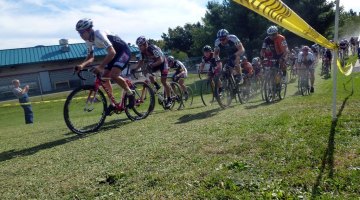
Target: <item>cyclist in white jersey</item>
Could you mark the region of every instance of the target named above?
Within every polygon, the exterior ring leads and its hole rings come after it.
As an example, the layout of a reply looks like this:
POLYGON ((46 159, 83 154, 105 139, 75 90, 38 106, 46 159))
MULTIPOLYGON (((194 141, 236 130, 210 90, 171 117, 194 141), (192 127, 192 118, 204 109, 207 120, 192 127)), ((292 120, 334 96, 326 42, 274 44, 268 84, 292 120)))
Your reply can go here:
MULTIPOLYGON (((93 23, 91 19, 84 18, 78 21, 76 25, 76 29, 80 35, 83 40, 85 40, 87 47, 87 56, 85 61, 75 67, 75 70, 80 70, 90 64, 94 61, 94 47, 106 49, 107 54, 103 60, 100 65, 95 68, 95 73, 101 73, 104 71, 103 77, 112 79, 121 87, 126 91, 129 98, 129 102, 127 106, 131 109, 134 105, 134 93, 129 87, 124 79, 120 76, 121 72, 127 65, 131 57, 131 52, 129 46, 118 36, 108 31, 93 30, 93 23)), ((112 93, 112 87, 109 79, 105 84, 106 88, 112 93)), ((111 115, 112 111, 115 109, 115 105, 110 105, 107 111, 107 115, 111 115)))
POLYGON ((308 46, 304 46, 298 56, 296 63, 296 68, 299 69, 304 69, 303 71, 306 69, 308 69, 310 73, 310 77, 311 87, 310 92, 313 93, 314 91, 315 73, 315 59, 316 61, 314 54, 310 52, 310 48, 308 46))

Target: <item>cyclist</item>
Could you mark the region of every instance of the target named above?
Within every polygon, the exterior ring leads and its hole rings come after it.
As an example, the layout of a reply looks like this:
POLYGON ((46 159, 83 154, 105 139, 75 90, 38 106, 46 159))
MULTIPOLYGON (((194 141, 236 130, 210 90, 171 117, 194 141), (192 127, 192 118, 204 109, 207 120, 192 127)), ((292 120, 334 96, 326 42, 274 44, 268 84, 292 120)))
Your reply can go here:
POLYGON ((260 75, 261 73, 262 68, 261 61, 259 57, 254 57, 252 60, 251 64, 252 66, 256 77, 260 75))
MULTIPOLYGON (((103 77, 110 78, 113 80, 121 87, 125 90, 129 98, 129 102, 127 106, 131 109, 133 107, 135 102, 134 91, 131 90, 124 79, 120 75, 122 71, 128 63, 131 57, 131 52, 129 47, 125 41, 124 41, 118 36, 108 31, 94 30, 93 27, 93 20, 85 18, 78 21, 76 25, 76 30, 80 35, 83 40, 85 40, 87 47, 87 56, 84 62, 81 63, 75 67, 75 70, 78 71, 90 64, 94 61, 94 47, 107 49, 107 54, 100 64, 100 65, 95 68, 94 73, 103 73, 103 77)), ((110 116, 115 109, 115 105, 110 104, 105 113, 110 116)), ((112 86, 109 79, 105 82, 105 86, 109 91, 112 95, 112 86)))
POLYGON ((240 63, 242 70, 242 71, 244 75, 244 83, 247 87, 247 91, 248 93, 250 92, 251 84, 251 77, 253 76, 254 72, 253 67, 250 62, 249 63, 246 56, 243 56, 243 57, 241 61, 241 65, 240 63))
POLYGON ((267 48, 268 50, 269 48, 272 54, 272 59, 278 60, 277 61, 276 65, 278 65, 281 69, 283 73, 283 81, 285 81, 286 73, 286 62, 289 50, 288 51, 288 46, 285 37, 278 33, 278 28, 275 26, 270 26, 267 30, 267 35, 268 35, 264 40, 261 51, 260 53, 261 57, 266 57, 267 48))
MULTIPOLYGON (((327 64, 329 68, 329 73, 331 70, 331 64, 332 58, 332 54, 331 50, 326 48, 324 51, 323 58, 323 62, 324 62, 323 66, 324 68, 326 63, 327 64)), ((323 72, 323 69, 322 70, 323 72)))
POLYGON ((220 60, 220 51, 224 51, 229 60, 228 61, 228 66, 234 68, 235 72, 234 74, 235 80, 240 83, 242 79, 241 74, 242 74, 240 64, 240 57, 244 54, 245 50, 241 42, 238 38, 237 36, 230 34, 229 33, 226 29, 220 29, 217 33, 217 38, 215 41, 215 49, 214 56, 216 60, 220 60))
MULTIPOLYGON (((172 104, 171 98, 170 95, 170 87, 167 83, 168 67, 168 65, 166 57, 162 51, 159 47, 153 44, 150 44, 147 39, 143 36, 139 36, 136 41, 136 43, 139 48, 141 52, 141 57, 136 68, 134 70, 138 69, 145 64, 145 60, 147 60, 151 63, 148 65, 152 72, 155 72, 160 71, 161 73, 161 82, 164 87, 165 91, 165 95, 167 96, 167 101, 165 105, 165 108, 170 108, 172 104)), ((155 86, 158 91, 160 87, 156 81, 154 76, 150 75, 149 78, 151 83, 155 85, 155 86)))
POLYGON ((212 50, 211 46, 207 45, 205 45, 202 50, 203 51, 203 55, 202 60, 199 66, 199 71, 202 72, 207 64, 209 66, 208 73, 208 77, 210 78, 214 78, 214 76, 219 75, 217 74, 221 71, 222 65, 222 64, 219 59, 215 59, 213 50, 212 50))
MULTIPOLYGON (((348 41, 346 39, 342 39, 339 44, 340 50, 343 52, 343 56, 346 57, 348 56, 348 41)), ((339 59, 344 59, 342 58, 341 58, 339 59)))
POLYGON ((181 87, 184 94, 184 98, 187 99, 188 95, 188 93, 185 85, 184 84, 185 80, 184 80, 188 75, 187 70, 185 66, 181 61, 177 60, 172 56, 168 56, 167 58, 168 62, 170 68, 175 68, 175 72, 172 77, 173 81, 179 83, 179 84, 181 87))
POLYGON ((302 69, 302 74, 305 73, 310 73, 310 82, 311 86, 310 91, 312 94, 314 91, 315 72, 315 59, 314 54, 310 52, 310 48, 307 46, 303 46, 302 50, 303 51, 299 53, 297 60, 297 69, 302 69))

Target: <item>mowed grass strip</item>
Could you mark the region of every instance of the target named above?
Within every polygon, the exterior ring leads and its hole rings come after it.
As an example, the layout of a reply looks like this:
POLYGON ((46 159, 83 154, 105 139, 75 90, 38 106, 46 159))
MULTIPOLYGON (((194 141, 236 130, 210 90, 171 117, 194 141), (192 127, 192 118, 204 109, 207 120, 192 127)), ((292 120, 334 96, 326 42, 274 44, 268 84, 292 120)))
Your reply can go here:
MULTIPOLYGON (((304 97, 297 93, 297 80, 288 84, 288 93, 284 100, 271 104, 265 104, 259 95, 244 105, 234 104, 230 109, 222 110, 217 104, 207 107, 203 107, 199 96, 195 96, 193 107, 177 111, 163 111, 158 104, 154 113, 144 120, 134 122, 127 120, 125 114, 108 117, 99 132, 79 137, 68 130, 63 120, 63 102, 46 103, 34 105, 35 124, 31 126, 24 125, 23 112, 20 106, 0 108, 0 199, 181 199, 358 199, 360 192, 360 111, 360 75, 354 74, 354 90, 352 94, 350 77, 338 76, 338 120, 332 124, 331 115, 332 79, 322 79, 317 73, 315 93, 304 97)), ((193 75, 188 81, 195 89, 197 77, 193 75)), ((66 98, 65 94, 50 98, 55 99, 66 98)))

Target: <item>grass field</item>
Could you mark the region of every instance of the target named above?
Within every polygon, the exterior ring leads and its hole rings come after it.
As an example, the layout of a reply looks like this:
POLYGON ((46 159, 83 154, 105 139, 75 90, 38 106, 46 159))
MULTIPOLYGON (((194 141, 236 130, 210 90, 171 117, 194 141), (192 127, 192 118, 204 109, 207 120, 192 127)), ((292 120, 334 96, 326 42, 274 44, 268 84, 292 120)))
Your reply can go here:
MULTIPOLYGON (((154 113, 144 120, 133 122, 128 120, 124 114, 108 117, 99 132, 82 137, 69 132, 63 120, 63 102, 37 104, 33 106, 35 121, 34 125, 25 125, 21 106, 0 107, 0 199, 360 199, 360 75, 355 73, 353 80, 355 85, 353 93, 350 78, 338 74, 337 119, 333 124, 331 118, 332 79, 324 80, 317 75, 314 95, 303 97, 297 93, 297 82, 293 81, 288 87, 287 97, 282 101, 267 105, 258 96, 245 105, 235 104, 229 109, 221 110, 217 104, 207 107, 202 106, 200 96, 195 96, 192 108, 178 111, 163 111, 157 104, 154 113)), ((67 92, 45 97, 45 99, 65 99, 67 92)), ((198 80, 193 75, 188 82, 198 80)), ((39 101, 40 97, 33 97, 31 101, 39 101)))

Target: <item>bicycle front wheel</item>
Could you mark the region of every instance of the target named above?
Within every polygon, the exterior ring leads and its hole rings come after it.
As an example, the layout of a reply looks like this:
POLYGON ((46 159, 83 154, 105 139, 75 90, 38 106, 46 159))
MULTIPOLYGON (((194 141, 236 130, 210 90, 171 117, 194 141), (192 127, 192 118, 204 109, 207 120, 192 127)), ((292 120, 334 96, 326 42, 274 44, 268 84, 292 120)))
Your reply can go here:
POLYGON ((215 96, 218 103, 220 107, 224 109, 230 106, 234 96, 234 86, 228 78, 224 76, 220 76, 218 78, 220 79, 215 81, 215 96))
POLYGON ((149 85, 144 82, 134 82, 131 89, 133 89, 135 93, 135 106, 131 109, 125 108, 125 112, 127 116, 130 120, 138 120, 146 118, 154 109, 155 103, 155 96, 153 91, 149 85))
POLYGON ((192 91, 191 87, 187 86, 186 87, 187 94, 183 94, 183 101, 184 107, 188 107, 192 106, 193 100, 193 89, 192 91))
POLYGON ((215 100, 214 93, 214 89, 215 85, 213 80, 207 79, 209 80, 203 80, 200 89, 200 93, 201 99, 204 105, 204 106, 208 106, 212 105, 215 100))
POLYGON ((63 113, 65 122, 68 128, 73 132, 77 134, 83 134, 96 131, 102 126, 105 120, 106 116, 105 112, 107 104, 106 98, 101 90, 95 91, 94 86, 90 85, 86 85, 78 88, 71 92, 67 98, 64 105, 63 113))
POLYGON ((171 96, 172 104, 170 108, 172 111, 172 109, 176 108, 178 111, 183 105, 183 96, 181 88, 179 84, 175 82, 171 82, 170 84, 171 90, 171 96), (177 103, 179 104, 175 107, 175 104, 177 103))

